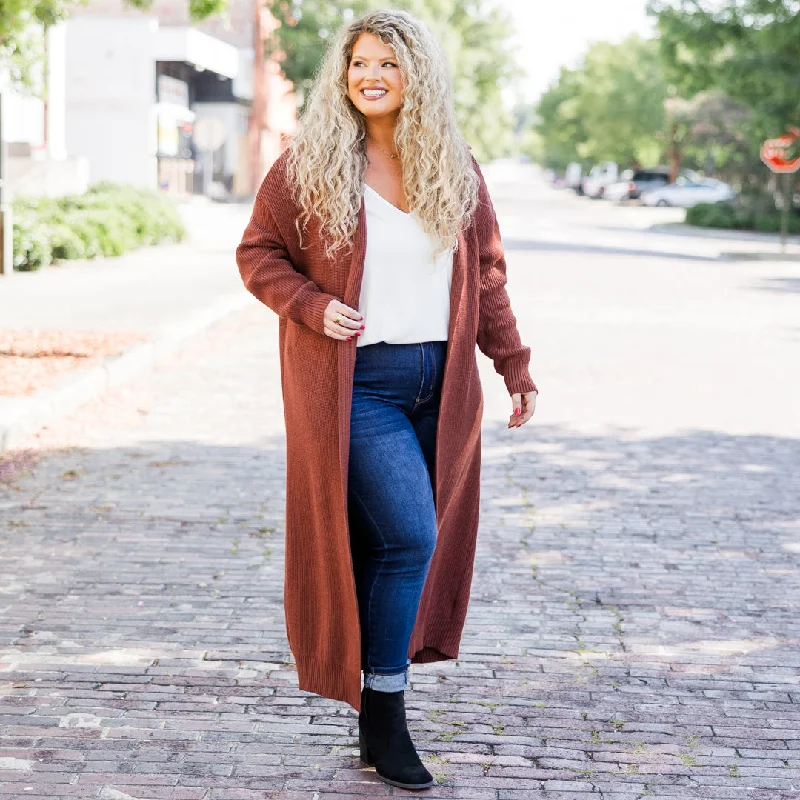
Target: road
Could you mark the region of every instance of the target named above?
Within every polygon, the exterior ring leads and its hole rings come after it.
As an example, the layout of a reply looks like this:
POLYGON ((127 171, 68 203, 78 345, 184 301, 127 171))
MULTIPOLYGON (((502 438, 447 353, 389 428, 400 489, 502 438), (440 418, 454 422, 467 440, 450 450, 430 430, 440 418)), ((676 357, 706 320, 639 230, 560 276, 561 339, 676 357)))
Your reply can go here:
MULTIPOLYGON (((407 701, 412 735, 439 784, 424 797, 487 800, 787 799, 800 797, 799 463, 800 265, 719 260, 707 240, 650 233, 649 224, 675 211, 609 207, 550 189, 529 171, 500 168, 488 172, 507 246, 510 293, 542 393, 533 423, 518 431, 504 429, 510 406, 500 379, 481 357, 486 401, 481 525, 470 609, 458 661, 413 666, 407 701)), ((253 304, 220 323, 156 371, 79 410, 37 438, 31 469, 5 485, 0 496, 2 642, 0 652, 0 794, 16 798, 102 798, 106 800, 234 800, 411 796, 382 784, 357 759, 356 716, 348 706, 299 691, 285 634, 282 608, 284 463, 274 316, 253 304)), ((223 252, 218 269, 236 269, 223 252)))

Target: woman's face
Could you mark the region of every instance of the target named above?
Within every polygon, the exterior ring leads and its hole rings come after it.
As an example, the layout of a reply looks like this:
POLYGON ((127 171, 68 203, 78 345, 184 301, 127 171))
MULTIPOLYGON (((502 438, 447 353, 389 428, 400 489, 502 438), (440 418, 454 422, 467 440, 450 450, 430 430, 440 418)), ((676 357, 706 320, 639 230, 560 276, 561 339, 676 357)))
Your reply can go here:
POLYGON ((393 49, 385 44, 377 37, 371 34, 362 34, 357 40, 354 45, 348 69, 348 94, 355 107, 368 119, 377 119, 383 117, 397 115, 402 103, 403 80, 393 49))

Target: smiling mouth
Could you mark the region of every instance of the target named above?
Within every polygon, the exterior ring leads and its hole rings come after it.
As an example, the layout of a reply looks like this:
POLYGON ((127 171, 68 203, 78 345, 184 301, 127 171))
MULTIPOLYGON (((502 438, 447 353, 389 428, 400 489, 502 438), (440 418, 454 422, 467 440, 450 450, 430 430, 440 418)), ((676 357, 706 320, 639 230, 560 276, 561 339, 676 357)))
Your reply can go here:
POLYGON ((382 89, 362 89, 361 94, 367 99, 371 100, 375 100, 383 98, 388 92, 388 90, 382 89))

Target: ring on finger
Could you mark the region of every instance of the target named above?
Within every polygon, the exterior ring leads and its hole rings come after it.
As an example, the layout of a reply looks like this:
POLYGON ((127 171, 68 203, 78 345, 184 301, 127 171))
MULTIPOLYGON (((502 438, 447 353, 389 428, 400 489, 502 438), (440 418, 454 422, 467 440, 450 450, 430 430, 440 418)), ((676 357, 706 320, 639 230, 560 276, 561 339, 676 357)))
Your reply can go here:
POLYGON ((333 320, 334 324, 338 324, 337 325, 341 322, 342 316, 341 314, 337 314, 334 318, 333 320))

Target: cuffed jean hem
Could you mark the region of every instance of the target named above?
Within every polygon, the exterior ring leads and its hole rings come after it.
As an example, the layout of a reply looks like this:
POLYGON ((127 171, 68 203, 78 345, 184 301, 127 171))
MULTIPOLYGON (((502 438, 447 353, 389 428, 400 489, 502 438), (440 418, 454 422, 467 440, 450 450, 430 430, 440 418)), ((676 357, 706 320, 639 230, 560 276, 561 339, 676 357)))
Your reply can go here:
POLYGON ((364 688, 370 688, 375 691, 386 692, 393 692, 402 691, 408 686, 408 666, 412 661, 408 659, 406 667, 403 672, 392 674, 383 674, 364 671, 364 688))

